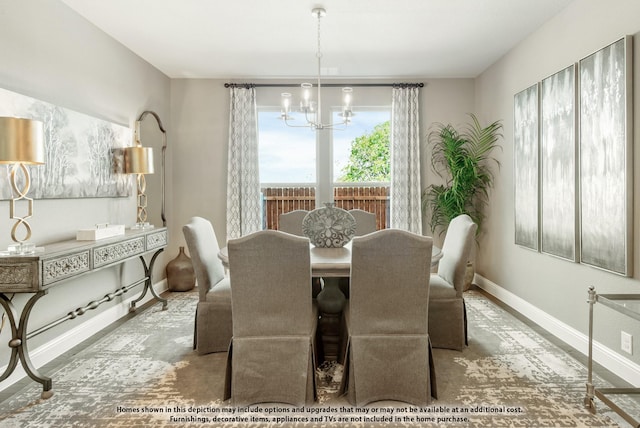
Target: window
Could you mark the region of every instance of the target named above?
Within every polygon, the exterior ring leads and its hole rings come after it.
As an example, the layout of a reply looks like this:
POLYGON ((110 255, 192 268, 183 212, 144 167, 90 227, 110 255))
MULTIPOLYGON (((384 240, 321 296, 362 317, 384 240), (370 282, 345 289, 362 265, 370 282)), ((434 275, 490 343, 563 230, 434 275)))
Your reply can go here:
MULTIPOLYGON (((352 142, 358 137, 371 133, 376 126, 390 120, 391 110, 391 98, 390 87, 355 88, 354 93, 354 116, 350 125, 343 129, 327 129, 316 131, 306 127, 287 127, 280 118, 280 92, 292 92, 294 99, 299 98, 295 88, 262 87, 257 89, 259 157, 260 179, 265 203, 264 228, 277 228, 277 214, 295 209, 312 209, 328 201, 335 201, 336 205, 348 208, 361 208, 352 202, 362 198, 361 193, 352 193, 348 205, 343 205, 341 200, 347 187, 377 186, 389 186, 384 180, 346 180, 344 170, 349 165, 352 142), (340 198, 336 196, 338 191, 342 192, 340 198), (300 200, 313 202, 303 204, 300 200)), ((342 121, 338 116, 341 99, 341 88, 322 88, 322 123, 342 121)), ((292 113, 295 125, 302 125, 306 123, 303 115, 292 113)), ((377 193, 375 197, 386 201, 386 189, 382 194, 377 193)), ((370 211, 387 210, 371 204, 370 211)), ((370 162, 381 162, 380 155, 370 162)), ((381 216, 382 228, 386 223, 385 217, 381 216)), ((366 151, 359 155, 367 155, 366 151)))

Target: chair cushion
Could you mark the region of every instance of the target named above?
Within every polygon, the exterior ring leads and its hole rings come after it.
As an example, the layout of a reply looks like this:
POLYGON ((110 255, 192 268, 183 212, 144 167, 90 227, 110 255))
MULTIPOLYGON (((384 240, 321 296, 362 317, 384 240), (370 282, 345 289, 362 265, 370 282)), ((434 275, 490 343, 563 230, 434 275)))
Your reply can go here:
POLYGON ((207 292, 205 301, 210 302, 214 301, 218 304, 231 304, 231 292, 230 281, 228 275, 216 284, 207 292))
POLYGON ((456 290, 453 285, 444 280, 440 275, 436 274, 431 274, 430 279, 430 290, 429 299, 450 299, 455 298, 457 294, 456 290))

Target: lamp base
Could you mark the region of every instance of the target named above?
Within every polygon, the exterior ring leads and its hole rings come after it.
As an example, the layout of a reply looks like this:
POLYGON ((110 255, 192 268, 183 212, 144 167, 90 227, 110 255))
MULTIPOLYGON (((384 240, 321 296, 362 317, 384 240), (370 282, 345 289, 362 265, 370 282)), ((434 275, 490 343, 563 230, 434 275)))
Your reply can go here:
POLYGON ((12 244, 8 246, 7 250, 10 255, 30 255, 36 253, 36 245, 33 243, 24 242, 12 244))
POLYGON ((145 229, 149 229, 154 228, 154 225, 152 225, 148 222, 138 222, 133 226, 130 228, 133 229, 140 230, 145 229))

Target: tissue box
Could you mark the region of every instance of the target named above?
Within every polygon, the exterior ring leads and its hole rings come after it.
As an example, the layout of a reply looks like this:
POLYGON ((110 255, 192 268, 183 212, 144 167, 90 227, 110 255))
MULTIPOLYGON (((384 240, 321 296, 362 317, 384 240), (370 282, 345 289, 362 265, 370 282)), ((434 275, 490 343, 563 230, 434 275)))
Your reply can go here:
POLYGON ((91 229, 81 229, 77 231, 77 235, 76 239, 81 241, 85 241, 98 240, 126 234, 125 233, 125 225, 107 225, 105 226, 97 226, 91 229))

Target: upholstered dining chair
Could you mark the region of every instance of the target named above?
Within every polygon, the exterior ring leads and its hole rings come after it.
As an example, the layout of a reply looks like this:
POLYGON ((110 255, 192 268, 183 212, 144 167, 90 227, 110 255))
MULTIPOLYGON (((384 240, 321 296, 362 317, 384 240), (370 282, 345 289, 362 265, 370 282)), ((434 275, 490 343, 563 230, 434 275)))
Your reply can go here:
MULTIPOLYGON (((376 231, 377 227, 376 222, 376 214, 359 209, 353 209, 348 211, 356 219, 356 229, 355 236, 362 236, 376 231)), ((349 298, 349 278, 340 278, 338 283, 340 289, 345 296, 345 297, 349 298)))
POLYGON ((267 402, 286 403, 299 406, 315 401, 316 394, 315 381, 315 345, 318 316, 317 306, 312 299, 310 286, 311 272, 309 239, 273 230, 263 230, 228 242, 229 271, 232 290, 233 324, 233 336, 228 356, 225 386, 225 399, 230 398, 235 405, 245 405, 267 402))
POLYGON ((207 220, 201 217, 193 217, 183 228, 183 232, 192 260, 198 286, 199 298, 196 309, 193 347, 199 355, 215 352, 224 352, 228 350, 232 334, 232 313, 230 282, 225 273, 224 266, 218 257, 219 247, 212 224, 207 220))
POLYGON ((429 277, 433 239, 397 229, 384 229, 352 240, 350 299, 344 313, 347 330, 347 342, 344 364, 345 368, 341 388, 353 406, 362 406, 375 401, 386 400, 404 401, 416 405, 428 404, 436 394, 436 381, 428 330, 429 277))
MULTIPOLYGON (((305 216, 310 212, 306 210, 295 210, 286 213, 280 214, 278 222, 280 231, 292 234, 298 236, 304 236, 302 225, 305 216)), ((322 289, 322 283, 320 278, 312 278, 311 284, 313 297, 316 298, 322 289)))
POLYGON ((305 210, 295 210, 289 212, 280 214, 278 221, 278 230, 298 236, 304 236, 302 227, 303 219, 307 215, 309 211, 305 210))
POLYGON ((356 222, 356 231, 355 236, 362 236, 376 231, 377 226, 376 223, 376 214, 366 211, 359 209, 353 209, 348 211, 355 218, 356 222))
POLYGON ((443 256, 438 265, 437 273, 432 273, 430 281, 429 316, 429 332, 433 347, 461 350, 467 345, 467 325, 466 308, 463 295, 466 266, 471 252, 477 227, 469 216, 465 214, 454 218, 449 225, 445 237, 442 250, 443 256))

